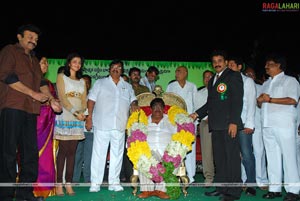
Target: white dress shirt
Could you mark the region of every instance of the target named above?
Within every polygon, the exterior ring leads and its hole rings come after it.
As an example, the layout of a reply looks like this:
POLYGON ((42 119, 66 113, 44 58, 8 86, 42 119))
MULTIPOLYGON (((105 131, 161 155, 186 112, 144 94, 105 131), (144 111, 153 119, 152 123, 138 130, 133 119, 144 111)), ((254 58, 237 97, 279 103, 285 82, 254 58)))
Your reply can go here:
POLYGON ((146 76, 140 79, 140 84, 149 88, 149 89, 151 93, 154 89, 156 84, 155 82, 149 82, 148 78, 146 76))
MULTIPOLYGON (((262 127, 291 127, 291 124, 296 124, 297 116, 297 108, 293 105, 276 104, 268 103, 263 103, 261 109, 262 127)), ((299 98, 300 94, 300 89, 298 81, 294 78, 290 76, 285 75, 283 71, 277 75, 272 78, 271 77, 263 83, 262 89, 262 93, 269 94, 271 98, 283 98, 288 97, 293 99, 297 102, 299 98)))
POLYGON ((125 131, 126 126, 129 114, 130 105, 132 101, 136 100, 136 97, 132 88, 132 85, 125 81, 121 78, 117 85, 112 80, 111 76, 97 80, 90 91, 89 96, 88 94, 88 99, 95 101, 95 104, 93 114, 93 126, 100 130, 107 130, 105 131, 114 130, 125 131))
POLYGON ((166 92, 172 92, 182 97, 186 103, 187 107, 187 112, 190 114, 194 112, 194 111, 199 108, 195 108, 197 89, 196 85, 195 84, 188 81, 186 81, 186 82, 183 88, 182 88, 178 82, 179 81, 177 81, 170 83, 167 87, 166 92))
MULTIPOLYGON (((205 87, 197 91, 196 96, 195 106, 195 110, 196 110, 202 107, 207 101, 208 94, 208 90, 207 87, 205 87)), ((203 118, 203 120, 207 119, 207 116, 203 118)))
POLYGON ((170 123, 166 114, 164 114, 163 119, 157 124, 152 122, 151 114, 148 118, 148 132, 147 141, 152 151, 158 151, 161 157, 163 156, 165 150, 167 145, 171 142, 171 138, 173 134, 177 132, 177 128, 170 123))
POLYGON ((243 106, 241 116, 245 128, 247 128, 254 129, 255 125, 255 120, 256 100, 256 88, 255 83, 252 78, 250 78, 246 76, 241 73, 243 81, 244 94, 243 97, 243 106))

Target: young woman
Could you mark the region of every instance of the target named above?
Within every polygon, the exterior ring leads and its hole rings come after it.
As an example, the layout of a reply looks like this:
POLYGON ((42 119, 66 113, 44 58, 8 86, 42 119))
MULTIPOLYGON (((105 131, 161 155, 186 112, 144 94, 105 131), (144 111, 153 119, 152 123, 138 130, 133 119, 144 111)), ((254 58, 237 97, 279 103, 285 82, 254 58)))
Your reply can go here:
POLYGON ((70 195, 74 195, 75 193, 72 188, 71 182, 72 182, 73 173, 76 149, 79 140, 84 139, 84 123, 85 117, 84 113, 86 109, 87 101, 87 90, 84 79, 82 77, 82 67, 84 62, 82 57, 76 53, 72 53, 68 55, 63 73, 58 74, 56 83, 59 99, 63 107, 63 110, 62 114, 56 116, 54 136, 59 142, 59 146, 57 156, 57 182, 56 193, 59 197, 64 195, 62 181, 63 183, 63 173, 65 161, 66 161, 66 170, 65 177, 66 185, 65 183, 66 194, 70 195))

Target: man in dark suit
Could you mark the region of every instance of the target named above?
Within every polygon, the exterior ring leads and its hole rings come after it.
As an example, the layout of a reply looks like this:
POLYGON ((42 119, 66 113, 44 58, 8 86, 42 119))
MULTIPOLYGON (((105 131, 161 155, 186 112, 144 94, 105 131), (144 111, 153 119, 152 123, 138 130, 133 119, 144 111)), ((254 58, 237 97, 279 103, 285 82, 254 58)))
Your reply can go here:
POLYGON ((241 115, 243 103, 243 82, 240 73, 233 71, 227 67, 226 53, 223 51, 214 51, 211 57, 213 66, 216 72, 215 76, 209 81, 208 88, 208 96, 206 104, 190 115, 194 120, 198 118, 201 119, 207 115, 208 115, 209 125, 209 129, 212 133, 213 156, 214 158, 216 169, 216 173, 214 181, 217 186, 215 191, 204 193, 208 196, 220 196, 221 201, 226 201, 239 200, 241 193, 241 186, 237 185, 241 183, 241 163, 239 141, 238 134, 238 130, 241 130, 243 126, 242 124, 241 115))

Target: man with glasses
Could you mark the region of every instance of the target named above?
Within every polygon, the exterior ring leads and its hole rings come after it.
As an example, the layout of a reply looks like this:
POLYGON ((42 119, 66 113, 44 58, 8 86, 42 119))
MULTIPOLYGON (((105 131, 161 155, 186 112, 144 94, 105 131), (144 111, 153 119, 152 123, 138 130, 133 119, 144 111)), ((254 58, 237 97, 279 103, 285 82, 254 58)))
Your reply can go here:
POLYGON ((126 124, 129 116, 129 110, 136 110, 138 106, 132 87, 128 82, 124 81, 121 75, 123 72, 123 62, 120 60, 113 60, 109 66, 109 76, 96 81, 91 90, 88 96, 88 116, 86 120, 86 130, 91 130, 93 125, 94 133, 94 139, 91 163, 91 183, 90 192, 96 192, 100 191, 100 185, 102 184, 105 170, 107 148, 110 144, 110 158, 108 182, 109 182, 109 191, 121 191, 124 189, 120 184, 120 175, 124 149, 126 124))
MULTIPOLYGON (((300 87, 298 81, 293 77, 286 75, 284 72, 286 68, 286 61, 284 57, 280 55, 272 54, 267 57, 265 67, 266 73, 270 76, 268 80, 264 82, 260 95, 257 99, 258 106, 261 107, 263 140, 265 145, 268 166, 267 168, 269 179, 269 192, 263 195, 263 198, 268 199, 273 199, 281 196, 282 185, 277 185, 283 182, 286 184, 296 184, 300 182, 297 166, 296 153, 297 110, 296 106, 298 102, 300 94, 300 87), (281 177, 284 173, 284 179, 281 177)), ((294 201, 299 200, 299 195, 300 185, 285 185, 284 187, 287 193, 283 201, 294 201)))

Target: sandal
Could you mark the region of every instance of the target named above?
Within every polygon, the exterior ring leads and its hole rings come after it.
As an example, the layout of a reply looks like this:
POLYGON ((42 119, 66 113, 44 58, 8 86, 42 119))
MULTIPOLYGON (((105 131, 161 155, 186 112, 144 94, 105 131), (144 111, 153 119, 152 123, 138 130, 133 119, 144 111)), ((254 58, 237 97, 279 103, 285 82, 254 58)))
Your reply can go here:
POLYGON ((74 196, 75 194, 75 192, 73 191, 71 183, 66 183, 65 188, 66 190, 66 194, 70 196, 74 196))
POLYGON ((65 195, 63 190, 63 186, 60 182, 56 187, 55 189, 57 190, 55 191, 57 196, 64 196, 65 195))

